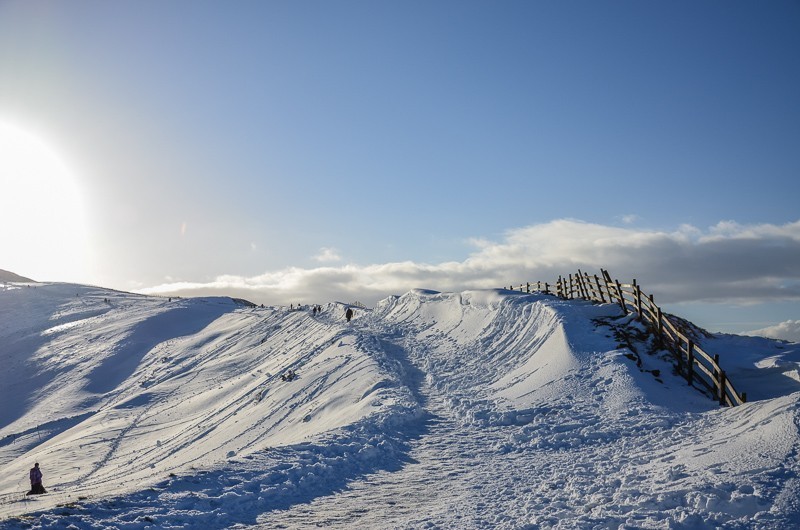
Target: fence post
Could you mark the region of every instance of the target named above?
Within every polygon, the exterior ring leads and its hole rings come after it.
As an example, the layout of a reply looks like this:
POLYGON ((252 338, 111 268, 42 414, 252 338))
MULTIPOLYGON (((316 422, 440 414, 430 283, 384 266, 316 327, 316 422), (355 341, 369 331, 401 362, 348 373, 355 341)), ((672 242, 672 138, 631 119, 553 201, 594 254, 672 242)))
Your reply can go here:
POLYGON ((618 280, 612 280, 610 275, 606 269, 600 269, 604 277, 609 295, 610 302, 612 300, 611 289, 608 285, 614 285, 617 299, 620 306, 624 313, 627 314, 627 309, 625 305, 624 300, 621 289, 621 286, 618 280))
POLYGON ((628 312, 627 308, 622 291, 621 285, 619 281, 620 280, 615 280, 615 286, 617 291, 617 295, 619 300, 620 305, 624 313, 627 314, 628 312))
POLYGON ((634 292, 635 296, 635 305, 639 318, 642 318, 641 291, 641 289, 636 280, 637 279, 633 279, 634 292))
POLYGON ((550 294, 549 290, 549 286, 548 282, 545 282, 545 291, 544 289, 545 294, 550 294))
POLYGON ((587 295, 582 277, 582 273, 580 269, 578 269, 578 271, 576 275, 577 284, 579 293, 581 298, 586 299, 587 299, 587 295))
POLYGON ((605 298, 602 290, 600 284, 598 276, 595 274, 594 276, 595 284, 597 288, 597 292, 600 298, 601 303, 605 303, 605 298))
MULTIPOLYGON (((720 380, 720 374, 721 370, 719 364, 719 354, 714 354, 713 363, 713 376, 712 380, 715 385, 718 385, 720 380)), ((720 394, 716 397, 720 397, 724 393, 722 388, 720 385, 720 394)))
POLYGON ((606 270, 601 268, 601 275, 603 278, 603 284, 605 285, 605 289, 609 299, 609 303, 613 302, 614 298, 613 293, 612 295, 610 284, 612 283, 610 276, 606 270))
POLYGON ((718 383, 719 385, 719 401, 720 405, 725 405, 726 397, 725 384, 726 386, 726 374, 724 370, 720 370, 719 373, 718 383))
POLYGON ((593 287, 589 279, 588 273, 581 272, 581 279, 587 299, 588 300, 593 301, 597 299, 594 293, 593 287))
POLYGON ((662 315, 661 308, 654 303, 654 297, 651 293, 648 297, 652 307, 655 308, 656 313, 655 318, 657 319, 656 323, 656 327, 659 337, 663 332, 663 326, 661 321, 662 315))
POLYGON ((693 346, 694 348, 693 342, 690 338, 687 345, 688 349, 688 361, 687 380, 689 385, 692 385, 693 381, 694 359, 693 346))
POLYGON ((526 282, 526 293, 530 294, 530 283, 528 282, 526 282))
POLYGON ((590 280, 588 273, 584 272, 581 272, 581 277, 588 300, 596 300, 596 297, 594 293, 594 288, 590 280))
MULTIPOLYGON (((660 307, 654 304, 654 301, 653 304, 655 306, 657 314, 656 319, 657 317, 657 329, 659 345, 663 345, 664 330, 663 329, 663 321, 662 323, 663 316, 662 311, 660 307)), ((652 294, 651 296, 651 302, 653 301, 652 294)))

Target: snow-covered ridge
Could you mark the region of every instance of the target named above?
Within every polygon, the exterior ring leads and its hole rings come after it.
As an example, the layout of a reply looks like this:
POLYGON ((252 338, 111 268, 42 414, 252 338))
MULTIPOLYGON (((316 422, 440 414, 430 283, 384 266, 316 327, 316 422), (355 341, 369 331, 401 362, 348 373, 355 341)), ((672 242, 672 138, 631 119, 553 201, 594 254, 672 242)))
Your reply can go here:
MULTIPOLYGON (((723 405, 738 406, 746 401, 746 392, 739 393, 719 363, 719 355, 711 355, 698 346, 695 332, 700 329, 678 317, 666 315, 655 302, 652 295, 646 295, 635 279, 629 284, 612 279, 608 271, 600 268, 601 276, 591 276, 579 269, 576 274, 558 278, 557 282, 551 285, 540 281, 533 284, 529 282, 518 287, 520 291, 553 294, 565 299, 582 299, 600 303, 615 302, 619 304, 623 312, 636 313, 638 319, 647 325, 660 342, 674 353, 679 363, 679 370, 683 372, 690 384, 700 384, 716 399, 723 405)), ((512 284, 510 290, 515 290, 512 284)))
POLYGON ((789 501, 797 483, 798 345, 745 337, 719 336, 709 339, 726 351, 726 364, 754 401, 734 410, 722 409, 673 373, 669 357, 638 352, 640 367, 611 327, 642 327, 616 306, 494 290, 451 293, 417 290, 382 300, 374 310, 357 309, 352 323, 344 320, 344 304, 324 304, 322 313, 242 306, 227 298, 163 299, 73 285, 43 285, 0 292, 0 360, 9 368, 0 374, 0 527, 25 526, 19 514, 39 510, 35 520, 40 527, 169 526, 224 528, 239 524, 346 527, 580 527, 629 525, 651 528, 721 525, 766 528, 800 519, 796 506, 789 501), (41 461, 50 494, 19 503, 32 462, 41 461))

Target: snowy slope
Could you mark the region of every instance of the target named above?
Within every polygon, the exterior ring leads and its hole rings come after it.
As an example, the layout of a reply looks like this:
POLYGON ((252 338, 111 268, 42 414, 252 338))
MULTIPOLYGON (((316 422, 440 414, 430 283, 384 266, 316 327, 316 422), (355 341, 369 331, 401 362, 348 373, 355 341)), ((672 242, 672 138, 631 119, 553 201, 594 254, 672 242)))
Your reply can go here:
POLYGON ((343 304, 327 304, 320 315, 280 308, 249 308, 228 299, 162 299, 73 285, 43 284, 0 291, 0 359, 8 368, 0 378, 0 527, 163 528, 224 528, 251 524, 263 528, 341 527, 384 528, 784 528, 800 526, 798 436, 800 346, 734 335, 705 338, 703 349, 719 353, 732 380, 754 402, 725 410, 674 374, 666 353, 647 354, 645 343, 620 344, 618 330, 641 330, 632 317, 620 315, 618 307, 496 290, 446 293, 418 290, 384 300, 373 311, 357 310, 353 323, 345 323, 343 304), (41 461, 50 495, 20 501, 29 466, 41 461), (292 382, 280 378, 288 369, 299 374, 292 382))

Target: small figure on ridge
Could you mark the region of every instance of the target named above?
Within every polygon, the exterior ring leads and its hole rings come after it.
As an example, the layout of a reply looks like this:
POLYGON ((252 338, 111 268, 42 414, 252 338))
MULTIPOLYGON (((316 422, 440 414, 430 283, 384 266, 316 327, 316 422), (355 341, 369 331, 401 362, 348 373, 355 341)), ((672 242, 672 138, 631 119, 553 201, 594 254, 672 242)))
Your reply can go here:
POLYGON ((26 494, 29 495, 42 494, 47 493, 43 486, 42 481, 43 475, 39 467, 38 461, 30 471, 31 490, 26 494))

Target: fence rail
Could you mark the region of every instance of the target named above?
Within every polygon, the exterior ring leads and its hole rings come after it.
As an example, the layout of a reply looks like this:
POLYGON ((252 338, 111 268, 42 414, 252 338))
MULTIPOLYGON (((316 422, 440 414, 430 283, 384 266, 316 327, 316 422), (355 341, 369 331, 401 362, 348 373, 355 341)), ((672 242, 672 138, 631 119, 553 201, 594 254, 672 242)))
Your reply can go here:
MULTIPOLYGON (((737 406, 746 402, 746 393, 738 394, 719 363, 719 355, 710 355, 698 346, 686 331, 681 330, 681 326, 665 315, 659 306, 655 304, 652 294, 646 296, 635 279, 629 284, 611 278, 607 270, 601 269, 601 276, 589 274, 578 270, 577 274, 570 274, 565 277, 560 276, 555 283, 538 282, 521 284, 518 290, 530 293, 536 291, 554 295, 567 299, 578 298, 603 303, 617 303, 626 314, 635 312, 640 320, 646 323, 663 346, 676 356, 681 371, 689 385, 699 384, 711 392, 720 405, 737 406)), ((515 290, 513 284, 510 290, 515 290)))

